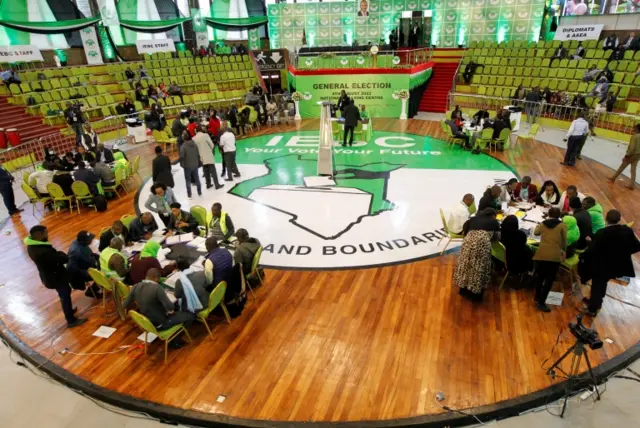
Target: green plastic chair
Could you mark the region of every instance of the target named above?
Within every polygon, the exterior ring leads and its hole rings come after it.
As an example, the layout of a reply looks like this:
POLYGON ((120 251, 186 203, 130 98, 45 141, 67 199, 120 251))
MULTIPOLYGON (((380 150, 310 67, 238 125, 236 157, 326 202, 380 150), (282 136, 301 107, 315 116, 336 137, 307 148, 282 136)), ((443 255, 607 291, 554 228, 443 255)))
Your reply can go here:
POLYGON ((61 207, 56 202, 68 202, 70 211, 71 213, 73 210, 73 196, 66 196, 62 188, 58 184, 54 183, 49 183, 47 186, 47 190, 52 199, 53 199, 55 212, 57 216, 57 214, 61 207))
POLYGON ((146 356, 148 347, 147 338, 148 334, 151 333, 155 335, 165 343, 164 350, 164 363, 167 364, 168 352, 168 344, 181 333, 184 332, 187 337, 189 342, 191 342, 191 337, 182 323, 165 330, 159 331, 156 328, 147 317, 135 311, 129 311, 129 315, 135 323, 144 331, 145 338, 144 352, 146 356))
POLYGON ((126 171, 122 168, 116 168, 114 172, 115 176, 115 183, 111 186, 103 186, 103 189, 106 193, 107 191, 115 193, 120 199, 121 197, 117 190, 120 186, 124 192, 128 193, 125 187, 124 182, 126 171))
POLYGON ((108 279, 104 273, 94 268, 89 268, 88 273, 93 280, 97 285, 103 289, 103 307, 106 314, 106 294, 113 292, 113 283, 108 279))
POLYGON ((207 212, 206 208, 199 205, 196 205, 190 208, 190 214, 195 218, 197 222, 199 227, 204 228, 203 233, 204 231, 204 236, 208 236, 208 231, 207 212))
MULTIPOLYGON (((77 210, 80 215, 80 205, 85 201, 93 201, 93 196, 91 193, 87 184, 81 181, 76 181, 72 183, 72 189, 77 202, 77 210)), ((97 213, 97 209, 94 203, 94 209, 97 213)))
POLYGON ((491 151, 491 146, 495 146, 497 151, 498 144, 502 142, 503 149, 508 149, 510 145, 510 136, 511 132, 509 128, 504 128, 500 133, 497 139, 492 139, 489 146, 491 151))
POLYGON ((579 286, 581 285, 580 276, 578 272, 579 258, 579 254, 575 254, 570 258, 566 259, 561 265, 560 268, 570 274, 572 281, 575 277, 579 286))
POLYGON ((36 193, 34 189, 27 184, 28 183, 23 182, 20 186, 29 199, 29 201, 32 205, 32 215, 36 216, 35 215, 36 207, 38 203, 43 203, 43 214, 47 205, 53 204, 53 199, 50 197, 41 197, 36 193))
POLYGON ((134 215, 126 214, 128 215, 123 215, 120 220, 128 230, 131 223, 135 218, 136 220, 136 216, 134 215))
POLYGON ((444 229, 448 237, 443 237, 437 242, 439 246, 443 239, 448 239, 440 255, 442 256, 446 250, 449 244, 453 241, 462 241, 465 237, 462 235, 456 234, 449 231, 446 219, 444 213, 444 211, 440 208, 440 214, 444 229))
POLYGON ((484 151, 491 142, 493 135, 493 129, 491 128, 487 128, 482 130, 481 136, 476 138, 475 147, 473 148, 479 148, 484 151))
POLYGON ((207 308, 202 310, 196 314, 196 319, 204 324, 208 332, 211 339, 214 339, 211 331, 207 323, 207 319, 211 313, 216 307, 220 305, 224 313, 228 323, 231 323, 231 319, 227 309, 224 303, 224 298, 227 286, 226 281, 221 281, 214 289, 211 293, 209 297, 209 302, 207 308))
POLYGON ((502 289, 509 275, 509 273, 506 261, 506 249, 502 243, 498 241, 494 241, 491 245, 491 254, 494 258, 503 263, 505 267, 506 273, 503 279, 500 284, 500 289, 502 289))

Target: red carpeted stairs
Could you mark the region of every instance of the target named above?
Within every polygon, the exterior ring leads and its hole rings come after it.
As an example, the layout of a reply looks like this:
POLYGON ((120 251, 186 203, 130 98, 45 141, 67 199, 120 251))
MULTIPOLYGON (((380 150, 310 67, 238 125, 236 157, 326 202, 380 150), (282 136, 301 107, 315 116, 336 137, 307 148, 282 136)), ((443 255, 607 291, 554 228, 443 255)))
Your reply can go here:
POLYGON ((47 135, 59 133, 59 127, 53 127, 43 124, 42 116, 34 116, 30 115, 25 112, 25 106, 9 104, 6 96, 0 96, 0 128, 6 129, 17 128, 23 143, 33 139, 47 135))
POLYGON ((452 87, 454 76, 458 66, 458 62, 435 62, 432 76, 422 97, 419 107, 419 111, 445 113, 447 106, 447 97, 452 87))

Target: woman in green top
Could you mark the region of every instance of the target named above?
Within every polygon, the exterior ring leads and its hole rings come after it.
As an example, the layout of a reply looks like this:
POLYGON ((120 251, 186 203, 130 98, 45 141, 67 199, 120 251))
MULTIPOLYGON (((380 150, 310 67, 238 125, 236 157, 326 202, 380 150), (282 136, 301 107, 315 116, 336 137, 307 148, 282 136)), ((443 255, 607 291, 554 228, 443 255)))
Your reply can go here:
POLYGON ((570 258, 574 255, 576 247, 580 237, 580 232, 578 227, 576 218, 568 215, 563 218, 563 223, 567 225, 567 245, 566 258, 570 258))

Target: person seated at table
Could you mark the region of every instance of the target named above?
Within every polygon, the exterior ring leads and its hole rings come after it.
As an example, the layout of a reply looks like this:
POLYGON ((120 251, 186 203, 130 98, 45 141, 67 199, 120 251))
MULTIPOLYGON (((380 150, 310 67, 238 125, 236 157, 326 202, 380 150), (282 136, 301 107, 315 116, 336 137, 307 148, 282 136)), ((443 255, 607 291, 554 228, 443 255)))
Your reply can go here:
MULTIPOLYGON (((495 140, 499 138, 501 133, 503 129, 510 129, 510 123, 504 119, 503 111, 498 111, 495 119, 493 123, 493 132, 492 139, 495 140)), ((499 151, 504 149, 502 141, 498 147, 499 151)))
POLYGON ((46 169, 42 170, 37 170, 29 175, 29 183, 36 182, 36 189, 38 193, 41 197, 45 197, 49 196, 47 185, 53 181, 54 171, 54 165, 46 165, 46 169))
POLYGON ((461 234, 465 223, 469 220, 471 214, 475 213, 474 196, 471 194, 465 194, 462 200, 454 205, 451 209, 447 225, 449 232, 457 234, 461 234))
POLYGON ((501 193, 498 199, 500 204, 505 203, 510 206, 515 205, 516 198, 514 193, 519 181, 515 178, 511 178, 506 184, 501 186, 501 193))
POLYGON ((476 112, 472 117, 472 126, 477 126, 484 120, 485 120, 489 119, 490 115, 488 111, 483 109, 481 109, 476 112))
POLYGON ((63 191, 66 196, 72 196, 73 192, 72 187, 74 180, 70 172, 66 171, 64 167, 59 166, 55 168, 54 175, 52 181, 53 183, 57 184, 61 187, 63 191))
POLYGON ((561 214, 560 210, 556 207, 549 208, 548 218, 538 225, 534 230, 534 234, 541 236, 540 244, 533 258, 536 262, 536 270, 537 274, 535 299, 537 309, 544 312, 548 312, 552 311, 546 305, 546 300, 551 289, 561 263, 566 259, 567 237, 567 226, 559 219, 561 214))
POLYGON ((199 236, 198 224, 197 220, 187 211, 181 210, 181 203, 175 202, 170 205, 170 214, 169 221, 167 226, 168 230, 178 234, 187 233, 192 233, 196 236, 199 236))
POLYGON ((574 255, 577 248, 580 236, 580 233, 576 218, 570 215, 565 215, 562 220, 567 227, 567 242, 566 259, 570 258, 574 255))
POLYGON ((519 223, 518 218, 514 215, 509 215, 503 221, 501 227, 501 233, 500 242, 504 245, 506 253, 506 264, 510 275, 520 275, 532 271, 533 267, 533 252, 527 243, 527 234, 519 228, 519 223))
POLYGON ((131 240, 134 241, 146 240, 150 239, 153 233, 158 230, 157 224, 153 216, 150 212, 145 212, 132 221, 129 226, 129 232, 131 240))
POLYGON ((242 264, 244 274, 246 275, 250 274, 254 257, 256 253, 261 246, 260 242, 257 238, 251 237, 246 229, 240 228, 235 234, 237 242, 233 257, 236 264, 242 264))
POLYGON ((101 161, 97 162, 93 158, 89 165, 92 167, 95 174, 101 181, 103 187, 111 186, 115 184, 115 174, 111 167, 110 167, 105 163, 101 161))
POLYGON ((363 104, 360 109, 360 115, 361 119, 369 119, 370 117, 369 112, 370 111, 366 110, 366 106, 363 104))
POLYGON ((456 105, 454 110, 451 113, 450 119, 455 122, 459 118, 462 120, 464 120, 462 112, 460 109, 459 105, 456 105))
POLYGON ((168 227, 170 219, 171 210, 170 209, 170 205, 177 202, 173 191, 170 187, 167 187, 164 183, 156 182, 151 187, 151 193, 145 203, 145 208, 150 211, 158 214, 165 227, 168 227))
POLYGON ((186 256, 178 256, 176 263, 176 267, 179 274, 179 279, 175 282, 174 295, 178 299, 177 303, 181 311, 195 314, 208 306, 210 292, 207 291, 206 276, 202 270, 193 270, 186 256))
POLYGON ((587 248, 593 236, 591 215, 584 209, 582 203, 578 197, 574 197, 570 199, 570 207, 572 211, 572 215, 576 220, 579 231, 579 238, 576 247, 577 249, 582 250, 587 248))
POLYGON ((502 193, 501 186, 495 185, 486 190, 480 200, 478 206, 478 212, 484 211, 487 208, 491 208, 497 211, 501 211, 501 207, 499 199, 502 193))
POLYGON ((541 192, 538 196, 536 200, 536 204, 546 207, 558 206, 560 199, 560 193, 556 185, 553 181, 549 180, 544 182, 541 192))
POLYGON ((111 241, 109 246, 100 252, 99 261, 100 269, 105 276, 119 280, 124 280, 128 274, 129 268, 129 264, 126 256, 121 252, 124 244, 122 240, 118 238, 113 238, 111 241))
POLYGON ((480 153, 480 149, 479 146, 476 146, 476 142, 477 138, 481 137, 482 133, 485 129, 493 129, 494 127, 494 123, 488 119, 488 117, 487 117, 482 124, 482 129, 478 131, 474 132, 471 138, 471 145, 474 149, 474 154, 480 153))
POLYGON ((94 171, 86 168, 86 163, 87 162, 83 161, 78 164, 78 168, 73 174, 75 181, 81 181, 87 184, 89 190, 92 195, 96 195, 99 193, 97 185, 100 183, 100 179, 94 171))
POLYGON ((235 232, 235 228, 230 216, 226 212, 222 210, 222 206, 219 202, 212 205, 212 219, 209 228, 213 237, 214 237, 219 241, 227 241, 235 232))
POLYGON ((469 143, 469 136, 461 130, 461 128, 452 120, 446 120, 445 122, 450 128, 452 133, 455 138, 464 140, 464 144, 463 145, 465 149, 467 149, 471 147, 469 143))
POLYGON ((75 160, 74 155, 72 152, 67 152, 62 159, 61 164, 62 167, 67 171, 72 171, 76 169, 77 164, 75 160))
MULTIPOLYGON (((158 330, 162 331, 179 324, 183 324, 186 327, 190 326, 195 318, 193 313, 181 311, 176 311, 176 307, 167 295, 165 290, 159 283, 162 275, 158 269, 150 269, 147 273, 146 278, 133 286, 129 294, 123 304, 125 309, 129 309, 135 303, 139 309, 140 313, 149 319, 149 320, 158 330)), ((168 345, 173 348, 179 348, 184 345, 179 337, 172 340, 168 345)))
POLYGON ((100 143, 99 143, 95 152, 96 163, 97 162, 103 162, 108 164, 114 162, 114 156, 112 151, 104 146, 104 144, 100 143))
POLYGON ((169 263, 163 268, 157 257, 161 247, 160 243, 153 241, 147 241, 139 254, 133 257, 130 264, 129 277, 131 283, 135 284, 142 281, 146 276, 148 271, 153 268, 160 270, 162 277, 166 277, 175 270, 175 263, 169 263))
POLYGON ((231 254, 227 249, 219 247, 216 237, 210 237, 205 241, 205 245, 207 252, 204 268, 207 282, 207 290, 210 291, 221 281, 225 281, 229 284, 232 277, 233 261, 231 254))
POLYGON ((117 220, 113 222, 112 227, 104 232, 100 236, 100 241, 98 249, 100 252, 109 246, 112 239, 117 238, 121 239, 126 245, 130 244, 128 228, 123 224, 121 220, 117 220))
POLYGON ((558 205, 562 212, 566 214, 571 212, 570 204, 570 200, 575 197, 578 197, 581 202, 586 196, 578 191, 576 185, 568 185, 567 190, 562 193, 558 205))
POLYGON ((538 191, 537 186, 531 183, 531 177, 527 176, 524 176, 521 182, 517 184, 514 193, 515 200, 519 202, 535 202, 538 196, 538 191))
POLYGON ((491 247, 491 242, 499 240, 500 236, 500 225, 496 219, 496 211, 491 208, 487 208, 465 223, 464 230, 465 236, 457 262, 453 279, 453 283, 460 288, 460 294, 473 300, 481 301, 485 289, 490 285, 492 268, 491 247))
POLYGON ((605 227, 605 223, 603 214, 603 210, 601 205, 597 203, 593 197, 588 196, 583 199, 582 203, 583 207, 589 214, 591 218, 592 224, 592 233, 595 234, 599 230, 605 227))
POLYGON ((100 255, 93 253, 90 246, 95 236, 87 231, 82 231, 77 234, 76 240, 73 241, 69 249, 68 254, 67 270, 70 275, 70 283, 74 289, 82 290, 86 289, 85 294, 88 297, 101 297, 102 291, 100 287, 94 283, 90 287, 86 287, 87 283, 93 281, 88 272, 88 268, 99 268, 98 259, 100 255))

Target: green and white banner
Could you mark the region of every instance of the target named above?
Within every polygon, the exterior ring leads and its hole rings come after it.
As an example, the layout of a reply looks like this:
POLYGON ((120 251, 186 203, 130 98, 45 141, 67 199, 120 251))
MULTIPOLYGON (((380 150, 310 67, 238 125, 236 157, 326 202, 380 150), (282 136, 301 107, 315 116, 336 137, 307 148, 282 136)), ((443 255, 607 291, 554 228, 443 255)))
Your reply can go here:
POLYGON ((100 51, 100 46, 96 32, 94 27, 88 27, 83 29, 80 33, 87 62, 90 65, 94 65, 103 64, 103 60, 102 55, 100 51))
POLYGON ((41 53, 37 46, 33 45, 14 45, 12 46, 0 46, 0 62, 7 63, 37 61, 44 61, 41 53))
POLYGON ((394 92, 401 90, 409 90, 409 74, 339 74, 337 75, 297 75, 295 81, 297 91, 303 95, 303 100, 300 101, 300 113, 303 118, 316 118, 320 116, 320 108, 317 102, 326 100, 336 103, 340 96, 342 90, 346 91, 347 95, 354 100, 357 107, 364 104, 372 117, 399 117, 401 112, 401 100, 394 97, 394 92))
POLYGON ((173 40, 169 39, 160 39, 156 40, 137 40, 136 42, 137 50, 140 55, 145 54, 150 54, 160 52, 175 52, 175 46, 173 40))

